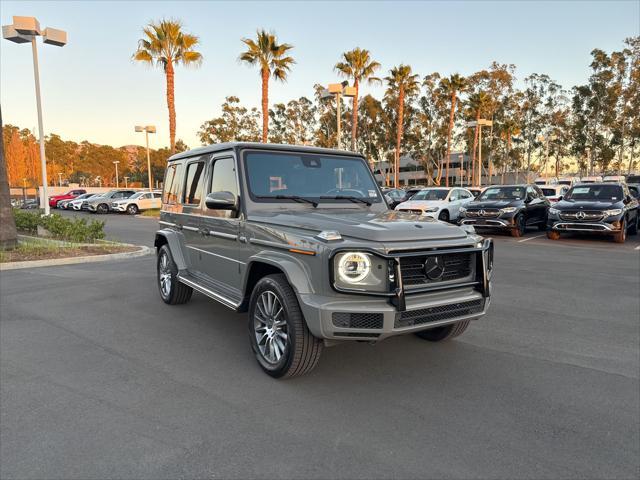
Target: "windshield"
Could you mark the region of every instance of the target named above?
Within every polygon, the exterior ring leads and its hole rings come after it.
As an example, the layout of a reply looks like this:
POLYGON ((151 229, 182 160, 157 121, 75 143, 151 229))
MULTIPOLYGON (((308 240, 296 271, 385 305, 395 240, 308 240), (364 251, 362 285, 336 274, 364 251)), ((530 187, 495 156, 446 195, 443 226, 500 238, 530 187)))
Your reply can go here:
POLYGON ((607 202, 611 202, 620 201, 623 197, 623 193, 622 188, 618 185, 599 185, 581 185, 573 187, 564 197, 565 200, 583 200, 607 202))
POLYGON ((560 180, 559 179, 558 184, 563 185, 571 185, 571 180, 560 180))
POLYGON ((541 190, 546 197, 552 196, 556 196, 557 194, 555 189, 551 188, 542 188, 541 190))
POLYGON ((128 200, 140 198, 142 196, 148 192, 140 191, 142 192, 137 192, 132 195, 129 198, 128 196, 128 200))
POLYGON ((628 184, 629 183, 640 183, 640 175, 629 175, 626 180, 628 184))
POLYGON ((425 189, 416 193, 410 200, 423 200, 430 201, 445 200, 449 191, 445 189, 425 189))
MULTIPOLYGON (((251 197, 255 201, 283 201, 292 202, 302 198, 321 203, 326 202, 334 202, 338 199, 331 197, 350 197, 366 200, 366 203, 382 203, 377 186, 367 165, 362 159, 318 154, 267 152, 247 152, 245 156, 245 165, 251 197)), ((345 202, 344 198, 339 201, 345 202)))
POLYGON ((515 186, 517 187, 500 187, 488 188, 477 197, 477 200, 523 200, 525 197, 525 187, 515 186))

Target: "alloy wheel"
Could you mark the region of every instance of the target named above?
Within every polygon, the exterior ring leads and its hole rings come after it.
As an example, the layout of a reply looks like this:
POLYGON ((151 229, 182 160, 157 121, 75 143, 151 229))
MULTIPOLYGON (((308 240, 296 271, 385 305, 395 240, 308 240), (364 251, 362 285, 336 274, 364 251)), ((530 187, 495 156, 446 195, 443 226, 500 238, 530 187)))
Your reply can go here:
POLYGON ((267 290, 261 294, 257 301, 255 310, 253 323, 256 342, 261 355, 268 362, 276 365, 287 352, 289 345, 288 329, 284 309, 277 295, 273 291, 267 290))
POLYGON ((161 254, 159 265, 159 277, 160 287, 161 293, 164 298, 169 298, 171 292, 172 276, 170 266, 170 262, 168 256, 164 251, 161 254))

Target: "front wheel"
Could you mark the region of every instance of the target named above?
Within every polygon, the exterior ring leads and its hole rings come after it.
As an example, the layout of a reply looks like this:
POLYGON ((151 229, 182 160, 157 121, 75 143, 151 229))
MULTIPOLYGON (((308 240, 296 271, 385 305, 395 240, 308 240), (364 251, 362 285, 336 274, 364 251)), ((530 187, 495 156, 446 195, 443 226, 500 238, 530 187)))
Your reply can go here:
POLYGON ((621 227, 620 231, 614 234, 613 238, 616 243, 625 243, 626 239, 627 231, 627 223, 626 218, 623 218, 621 227))
POLYGON ((438 219, 445 222, 449 222, 450 218, 449 212, 446 210, 444 210, 439 214, 438 219))
POLYGON ((100 214, 107 214, 109 209, 107 204, 102 203, 98 205, 96 209, 96 212, 100 214))
POLYGON ((470 320, 467 320, 459 322, 453 324, 421 331, 415 333, 416 336, 428 341, 435 342, 444 341, 461 335, 469 327, 470 320))
POLYGON ((524 215, 520 214, 515 218, 515 225, 513 229, 512 227, 511 234, 514 237, 522 237, 526 232, 526 228, 524 215))
POLYGON ((139 211, 138 206, 135 204, 132 204, 128 205, 126 210, 129 215, 136 215, 139 211))
POLYGON ((248 330, 251 347, 261 368, 269 375, 275 378, 288 378, 305 374, 311 371, 317 364, 323 349, 323 342, 312 335, 306 324, 295 294, 283 274, 265 276, 257 284, 252 293, 249 307, 248 330))
POLYGON ((561 236, 560 232, 553 230, 548 230, 546 233, 547 238, 548 238, 552 240, 559 240, 561 236))

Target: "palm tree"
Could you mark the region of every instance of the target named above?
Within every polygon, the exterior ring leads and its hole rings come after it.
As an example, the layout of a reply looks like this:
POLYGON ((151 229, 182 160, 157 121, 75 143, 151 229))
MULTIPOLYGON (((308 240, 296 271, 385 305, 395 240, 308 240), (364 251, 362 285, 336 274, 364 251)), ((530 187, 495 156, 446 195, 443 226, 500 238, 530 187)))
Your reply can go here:
POLYGON ((394 168, 394 186, 398 189, 401 141, 403 133, 404 109, 405 97, 414 95, 419 90, 418 75, 413 73, 410 66, 402 64, 391 69, 388 76, 385 79, 388 85, 387 94, 391 96, 397 93, 397 117, 396 146, 394 168))
POLYGON ((258 65, 260 68, 260 73, 262 81, 262 115, 263 119, 262 140, 263 144, 267 142, 269 113, 268 108, 268 87, 269 77, 272 76, 277 80, 285 82, 287 75, 295 61, 291 56, 287 56, 287 52, 293 48, 293 45, 284 43, 279 45, 275 33, 269 33, 264 30, 258 30, 255 40, 247 38, 241 40, 247 46, 247 50, 240 54, 239 60, 245 62, 250 65, 258 65))
POLYGON ((174 66, 180 64, 187 66, 198 65, 202 62, 202 54, 194 50, 200 41, 197 36, 182 32, 182 22, 175 20, 162 20, 158 22, 152 22, 143 28, 144 36, 138 43, 138 48, 133 56, 134 60, 162 67, 166 76, 166 92, 169 115, 170 149, 173 154, 175 150, 176 119, 175 108, 174 81, 174 66))
POLYGON ((358 121, 358 111, 359 89, 360 82, 367 81, 368 84, 381 83, 381 79, 374 76, 375 72, 381 67, 380 63, 372 60, 368 50, 357 47, 350 51, 343 53, 343 61, 338 62, 334 67, 337 72, 345 77, 353 79, 353 85, 355 89, 355 94, 353 98, 352 113, 351 150, 355 150, 358 121))
MULTIPOLYGON (((446 166, 445 186, 449 187, 449 169, 450 163, 451 141, 452 131, 454 127, 454 118, 456 106, 457 95, 466 89, 467 83, 465 78, 456 73, 451 75, 449 78, 446 78, 441 81, 441 87, 451 98, 451 103, 450 116, 447 137, 446 166)), ((442 169, 441 165, 439 172, 437 183, 440 184, 442 169)))
POLYGON ((476 176, 475 164, 476 160, 476 151, 478 144, 479 125, 478 124, 482 114, 490 103, 491 97, 485 92, 481 91, 476 93, 475 93, 469 97, 469 107, 476 121, 472 153, 472 169, 474 181, 479 187, 481 183, 482 169, 482 165, 478 165, 478 175, 476 176))

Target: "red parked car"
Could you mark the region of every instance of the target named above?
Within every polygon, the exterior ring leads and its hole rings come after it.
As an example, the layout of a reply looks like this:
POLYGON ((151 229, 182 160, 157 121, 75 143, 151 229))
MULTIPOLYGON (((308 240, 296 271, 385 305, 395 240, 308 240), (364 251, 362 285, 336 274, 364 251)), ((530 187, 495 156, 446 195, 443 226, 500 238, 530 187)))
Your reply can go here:
POLYGON ((73 199, 82 194, 86 193, 86 190, 82 189, 75 189, 61 195, 56 195, 49 198, 49 207, 56 208, 59 201, 70 199, 73 199))

